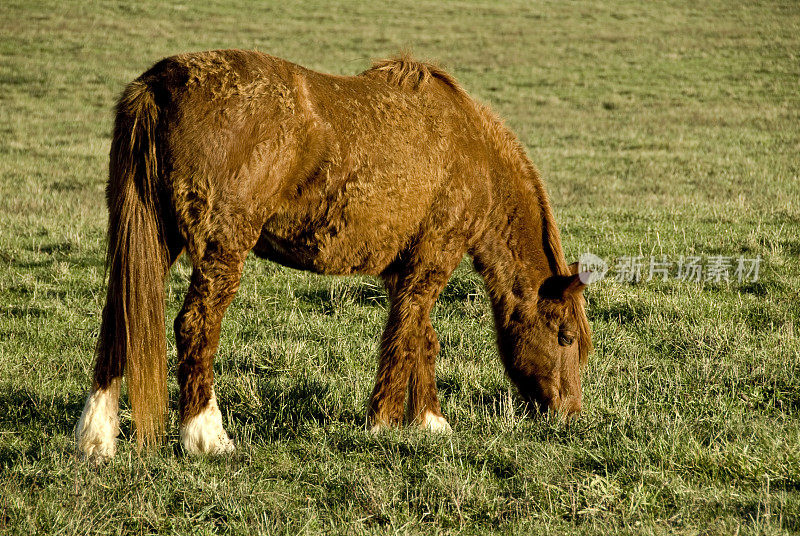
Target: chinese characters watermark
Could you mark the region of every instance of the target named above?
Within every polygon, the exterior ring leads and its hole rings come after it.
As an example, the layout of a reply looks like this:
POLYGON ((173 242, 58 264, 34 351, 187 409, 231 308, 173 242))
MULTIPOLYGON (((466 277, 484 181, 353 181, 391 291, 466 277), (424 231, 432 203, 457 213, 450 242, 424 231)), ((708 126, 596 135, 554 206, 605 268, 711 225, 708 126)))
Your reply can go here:
POLYGON ((595 282, 607 277, 621 283, 636 283, 655 280, 665 281, 671 278, 681 281, 701 283, 701 282, 726 283, 734 282, 741 283, 754 282, 758 280, 762 260, 759 254, 754 258, 717 255, 705 257, 690 255, 683 255, 671 258, 666 255, 650 256, 637 255, 633 256, 621 256, 611 265, 601 258, 590 253, 586 253, 580 256, 579 263, 582 281, 587 284, 595 282))

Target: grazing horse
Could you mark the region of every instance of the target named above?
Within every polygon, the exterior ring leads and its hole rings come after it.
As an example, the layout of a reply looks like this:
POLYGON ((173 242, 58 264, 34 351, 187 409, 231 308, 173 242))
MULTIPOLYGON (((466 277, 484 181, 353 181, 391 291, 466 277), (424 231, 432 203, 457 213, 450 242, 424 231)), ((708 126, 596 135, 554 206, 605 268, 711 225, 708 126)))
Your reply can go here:
POLYGON ((508 375, 523 397, 538 407, 568 415, 581 411, 580 368, 591 348, 590 331, 584 309, 582 274, 565 262, 555 221, 539 174, 514 136, 488 108, 472 100, 454 78, 438 67, 403 57, 381 61, 356 77, 321 74, 257 51, 225 50, 180 55, 164 59, 127 86, 116 109, 107 192, 109 216, 107 263, 109 282, 97 349, 92 389, 75 432, 79 451, 90 458, 103 460, 115 455, 121 378, 126 374, 138 446, 156 444, 164 434, 167 403, 164 315, 164 277, 184 250, 194 265, 187 295, 174 325, 177 346, 181 443, 189 453, 221 454, 234 450, 223 424, 213 385, 213 361, 218 346, 222 316, 238 289, 247 252, 284 265, 323 274, 369 274, 383 279, 391 302, 367 415, 372 430, 407 422, 428 430, 449 431, 438 402, 434 373, 439 344, 428 314, 465 253, 484 279, 493 308, 500 355, 508 375))

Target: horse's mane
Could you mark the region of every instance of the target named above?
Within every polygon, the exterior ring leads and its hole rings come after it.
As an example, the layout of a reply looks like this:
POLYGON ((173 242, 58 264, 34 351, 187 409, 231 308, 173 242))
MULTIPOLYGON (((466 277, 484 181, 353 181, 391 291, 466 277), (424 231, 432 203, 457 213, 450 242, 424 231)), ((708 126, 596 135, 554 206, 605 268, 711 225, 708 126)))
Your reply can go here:
POLYGON ((387 82, 405 88, 417 90, 423 87, 431 80, 437 80, 460 95, 467 96, 465 92, 455 78, 440 67, 434 64, 415 60, 407 53, 403 53, 394 57, 373 62, 373 66, 362 74, 374 73, 383 75, 387 82))

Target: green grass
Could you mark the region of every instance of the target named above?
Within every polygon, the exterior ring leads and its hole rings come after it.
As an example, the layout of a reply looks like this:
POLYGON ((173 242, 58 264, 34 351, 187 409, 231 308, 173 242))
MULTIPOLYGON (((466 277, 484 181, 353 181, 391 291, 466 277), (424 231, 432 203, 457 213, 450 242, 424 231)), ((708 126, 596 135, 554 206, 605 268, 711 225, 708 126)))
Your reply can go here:
MULTIPOLYGON (((800 302, 800 9, 795 2, 489 2, 395 2, 384 8, 351 1, 333 6, 318 1, 275 5, 57 2, 4 0, 0 13, 0 533, 383 533, 587 533, 775 534, 800 531, 800 302), (240 446, 234 457, 196 460, 180 454, 173 411, 168 444, 159 452, 141 458, 130 444, 130 412, 123 398, 121 451, 113 462, 96 470, 75 460, 71 436, 87 391, 104 290, 104 185, 114 100, 126 83, 160 58, 177 52, 224 47, 256 48, 329 73, 357 73, 373 59, 406 49, 447 66, 474 96, 493 105, 520 137, 546 178, 570 260, 586 249, 609 259, 636 254, 762 256, 762 277, 754 284, 603 281, 586 291, 596 349, 584 374, 584 416, 570 427, 551 419, 527 419, 497 360, 490 312, 480 279, 463 263, 432 314, 443 347, 437 370, 441 397, 455 434, 444 439, 404 429, 375 438, 365 432, 364 419, 386 307, 385 291, 374 279, 318 277, 250 258, 240 291, 225 319, 216 373, 224 420, 240 446)), ((191 268, 181 263, 169 277, 167 308, 171 319, 179 308, 191 268)), ((170 367, 175 363, 174 339, 170 338, 170 367)))

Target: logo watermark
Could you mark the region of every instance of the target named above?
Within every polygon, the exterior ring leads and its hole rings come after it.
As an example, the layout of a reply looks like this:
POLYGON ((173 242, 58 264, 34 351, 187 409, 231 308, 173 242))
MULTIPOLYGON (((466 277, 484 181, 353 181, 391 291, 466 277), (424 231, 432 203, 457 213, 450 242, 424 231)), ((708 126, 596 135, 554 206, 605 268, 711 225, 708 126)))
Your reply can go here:
POLYGON ((740 284, 758 281, 762 260, 759 254, 754 258, 716 255, 707 257, 690 255, 682 255, 670 258, 666 255, 652 256, 639 255, 618 257, 610 264, 599 256, 586 252, 579 257, 580 278, 583 283, 588 284, 607 278, 622 283, 638 283, 644 281, 676 279, 680 281, 726 283, 736 282, 740 284))

